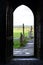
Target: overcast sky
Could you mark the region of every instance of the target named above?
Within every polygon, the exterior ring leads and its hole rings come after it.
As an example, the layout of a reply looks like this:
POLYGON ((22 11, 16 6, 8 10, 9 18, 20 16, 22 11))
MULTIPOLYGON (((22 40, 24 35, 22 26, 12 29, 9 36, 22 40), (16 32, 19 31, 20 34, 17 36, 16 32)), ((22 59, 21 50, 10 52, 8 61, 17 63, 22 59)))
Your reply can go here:
POLYGON ((18 26, 23 24, 24 22, 24 25, 28 25, 29 26, 34 25, 34 17, 32 11, 31 12, 30 8, 26 7, 28 6, 22 5, 18 7, 17 7, 13 13, 13 26, 18 26))

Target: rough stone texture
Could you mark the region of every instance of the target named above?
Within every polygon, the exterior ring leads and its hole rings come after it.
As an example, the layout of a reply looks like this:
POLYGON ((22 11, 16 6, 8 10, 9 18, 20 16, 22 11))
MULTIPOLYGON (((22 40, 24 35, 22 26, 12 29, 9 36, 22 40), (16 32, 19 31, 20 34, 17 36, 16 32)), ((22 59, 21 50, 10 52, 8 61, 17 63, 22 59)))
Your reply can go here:
POLYGON ((40 25, 41 27, 40 22, 40 12, 38 10, 36 16, 36 22, 37 20, 36 25, 36 35, 37 33, 36 38, 37 50, 37 57, 40 58, 40 52, 41 42, 40 37, 41 39, 40 35, 41 37, 41 30, 40 25))

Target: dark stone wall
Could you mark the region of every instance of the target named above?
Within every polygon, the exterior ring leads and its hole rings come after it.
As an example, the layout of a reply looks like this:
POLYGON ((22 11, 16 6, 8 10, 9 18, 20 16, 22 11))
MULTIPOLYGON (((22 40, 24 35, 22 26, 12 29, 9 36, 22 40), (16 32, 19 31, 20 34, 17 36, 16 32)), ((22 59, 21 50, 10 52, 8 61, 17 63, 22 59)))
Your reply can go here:
POLYGON ((41 49, 40 53, 40 57, 43 61, 43 0, 40 0, 40 10, 41 22, 41 49))
POLYGON ((12 7, 9 5, 10 4, 6 2, 8 1, 2 0, 0 2, 0 63, 7 63, 9 60, 10 62, 10 60, 13 56, 13 51, 12 53, 13 49, 13 43, 12 45, 13 41, 13 18, 12 7))
POLYGON ((11 58, 12 60, 13 54, 13 15, 12 11, 13 11, 12 7, 8 4, 7 3, 6 10, 6 62, 10 61, 11 58))
POLYGON ((41 38, 40 40, 41 36, 41 28, 40 17, 40 10, 37 10, 36 15, 36 38, 37 50, 37 57, 40 58, 40 51, 41 45, 40 47, 41 43, 41 38))
POLYGON ((6 35, 5 37, 6 33, 6 24, 5 26, 6 22, 6 5, 4 0, 0 0, 0 62, 4 62, 5 60, 5 51, 6 39, 6 35))

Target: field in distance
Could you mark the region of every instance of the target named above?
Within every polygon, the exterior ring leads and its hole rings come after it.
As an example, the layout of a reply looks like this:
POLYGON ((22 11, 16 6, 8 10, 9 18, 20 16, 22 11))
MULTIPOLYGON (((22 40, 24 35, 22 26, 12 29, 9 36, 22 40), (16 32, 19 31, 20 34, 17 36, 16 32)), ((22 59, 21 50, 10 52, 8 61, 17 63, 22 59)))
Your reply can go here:
MULTIPOLYGON (((21 27, 14 27, 13 30, 13 37, 15 38, 19 38, 20 37, 20 33, 23 33, 23 28, 21 27)), ((29 36, 29 33, 31 28, 30 27, 26 27, 25 26, 24 31, 25 36, 29 36)), ((34 28, 33 26, 32 30, 33 36, 34 34, 34 28)))

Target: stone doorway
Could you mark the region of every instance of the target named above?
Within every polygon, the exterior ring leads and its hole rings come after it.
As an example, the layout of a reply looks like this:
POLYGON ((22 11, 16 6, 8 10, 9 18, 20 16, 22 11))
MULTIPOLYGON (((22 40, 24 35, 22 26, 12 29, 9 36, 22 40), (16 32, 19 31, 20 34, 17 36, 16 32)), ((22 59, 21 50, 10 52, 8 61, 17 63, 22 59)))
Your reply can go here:
POLYGON ((33 13, 30 8, 24 5, 19 6, 18 8, 15 9, 14 13, 13 13, 13 43, 14 45, 13 45, 13 54, 14 56, 34 56, 34 16, 33 13), (21 38, 21 43, 20 43, 20 33, 22 33, 22 36, 24 40, 26 40, 25 42, 26 42, 24 46, 20 46, 21 44, 23 45, 24 43, 23 40, 22 40, 22 38, 21 38), (21 13, 21 11, 23 12, 21 13), (17 11, 18 11, 18 14, 17 11), (18 32, 19 32, 19 35, 18 32), (22 44, 23 41, 23 44, 22 44), (22 19, 24 19, 22 20, 22 19), (21 8, 20 7, 21 7, 21 8), (26 8, 26 9, 25 8, 26 8), (20 10, 20 11, 19 11, 20 10), (28 15, 29 15, 29 16, 28 15), (18 17, 17 17, 18 16, 18 17), (27 16, 27 17, 26 17, 27 16), (20 17, 21 17, 21 18, 20 17), (29 18, 29 19, 28 19, 29 18), (20 22, 21 21, 21 22, 20 22), (22 29, 21 28, 22 28, 22 29))

